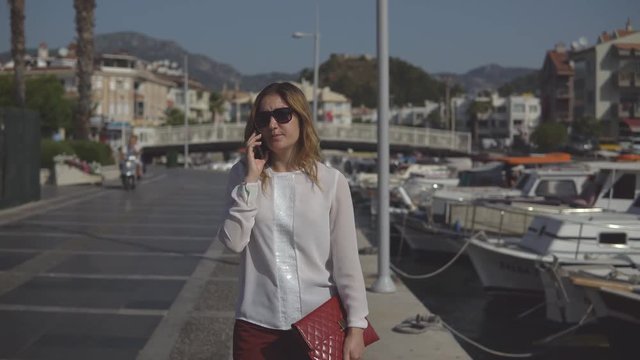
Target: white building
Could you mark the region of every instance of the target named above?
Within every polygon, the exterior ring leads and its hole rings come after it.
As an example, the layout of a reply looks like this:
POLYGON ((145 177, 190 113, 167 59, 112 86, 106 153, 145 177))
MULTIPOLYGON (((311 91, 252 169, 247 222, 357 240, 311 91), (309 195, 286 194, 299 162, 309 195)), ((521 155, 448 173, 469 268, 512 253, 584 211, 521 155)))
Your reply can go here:
MULTIPOLYGON (((352 124, 351 105, 351 101, 344 95, 333 91, 328 87, 318 88, 318 121, 323 122, 331 122, 337 124, 352 124)), ((311 107, 313 103, 313 84, 303 80, 303 83, 290 82, 294 85, 301 89, 310 105, 311 107)))
MULTIPOLYGON (((211 92, 200 83, 192 79, 189 79, 187 92, 188 100, 188 118, 193 120, 198 123, 204 123, 213 121, 212 114, 209 104, 209 100, 211 92)), ((176 84, 169 89, 167 96, 167 108, 176 108, 185 113, 184 76, 163 75, 161 77, 176 84)))
POLYGON ((475 107, 480 110, 475 115, 477 122, 477 137, 484 145, 484 147, 491 147, 496 146, 500 147, 513 145, 515 137, 519 137, 525 142, 529 142, 530 136, 539 123, 541 113, 540 102, 539 98, 529 94, 525 94, 518 96, 510 96, 506 98, 501 97, 494 93, 489 97, 485 97, 479 96, 470 100, 468 105, 463 101, 459 101, 459 106, 471 106, 475 102, 483 105, 475 107))
POLYGON ((519 96, 510 96, 507 101, 508 105, 508 137, 512 142, 515 137, 520 136, 528 144, 531 135, 535 129, 540 124, 541 112, 540 99, 532 95, 525 95, 519 96))
POLYGON ((162 78, 147 70, 141 60, 133 56, 124 54, 104 54, 97 61, 92 80, 92 87, 95 104, 95 115, 111 121, 125 122, 137 126, 157 126, 164 122, 167 105, 167 98, 169 90, 177 85, 173 82, 162 78))
MULTIPOLYGON (((440 112, 441 104, 427 100, 425 100, 424 106, 414 106, 410 105, 397 108, 390 109, 390 124, 409 126, 428 127, 428 116, 434 111, 440 112)), ((441 113, 441 119, 444 120, 441 113)))

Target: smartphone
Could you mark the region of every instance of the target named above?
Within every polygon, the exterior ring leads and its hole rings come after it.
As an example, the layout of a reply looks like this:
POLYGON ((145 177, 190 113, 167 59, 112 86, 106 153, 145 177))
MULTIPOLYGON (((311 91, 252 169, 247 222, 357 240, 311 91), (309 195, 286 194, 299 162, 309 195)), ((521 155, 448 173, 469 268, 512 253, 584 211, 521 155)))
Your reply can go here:
POLYGON ((267 153, 266 146, 263 144, 259 146, 254 146, 253 150, 254 152, 254 158, 257 159, 264 159, 265 157, 266 151, 267 153))
MULTIPOLYGON (((254 146, 253 151, 254 149, 254 158, 257 159, 264 159, 268 151, 268 148, 267 148, 265 143, 264 142, 259 146, 254 146)), ((259 132, 256 128, 254 131, 258 134, 259 134, 259 132)))

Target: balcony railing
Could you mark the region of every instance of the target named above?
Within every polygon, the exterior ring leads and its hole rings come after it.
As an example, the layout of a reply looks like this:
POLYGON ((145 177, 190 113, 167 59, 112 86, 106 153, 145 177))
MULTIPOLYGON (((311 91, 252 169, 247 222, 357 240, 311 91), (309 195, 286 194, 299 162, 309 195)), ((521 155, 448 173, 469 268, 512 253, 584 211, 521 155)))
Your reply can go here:
MULTIPOLYGON (((636 76, 633 72, 619 72, 617 76, 617 85, 620 87, 629 87, 633 85, 634 81, 633 81, 636 76)), ((636 84, 640 84, 640 83, 636 82, 636 84)))

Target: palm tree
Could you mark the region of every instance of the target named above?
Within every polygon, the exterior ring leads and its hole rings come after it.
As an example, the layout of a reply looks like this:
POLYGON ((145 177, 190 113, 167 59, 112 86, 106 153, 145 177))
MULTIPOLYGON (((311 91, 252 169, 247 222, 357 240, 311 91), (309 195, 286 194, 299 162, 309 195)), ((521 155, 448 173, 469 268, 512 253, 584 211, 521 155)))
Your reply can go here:
POLYGON ((92 101, 91 80, 93 72, 94 50, 94 13, 96 5, 95 0, 74 0, 75 17, 77 36, 77 56, 78 102, 74 119, 74 134, 77 139, 89 139, 89 121, 92 109, 92 101))
POLYGON ((25 8, 25 4, 24 0, 7 0, 10 7, 11 35, 11 49, 14 65, 14 76, 15 82, 14 86, 15 92, 15 102, 17 106, 24 107, 26 100, 25 69, 25 44, 24 21, 25 17, 24 12, 25 8))

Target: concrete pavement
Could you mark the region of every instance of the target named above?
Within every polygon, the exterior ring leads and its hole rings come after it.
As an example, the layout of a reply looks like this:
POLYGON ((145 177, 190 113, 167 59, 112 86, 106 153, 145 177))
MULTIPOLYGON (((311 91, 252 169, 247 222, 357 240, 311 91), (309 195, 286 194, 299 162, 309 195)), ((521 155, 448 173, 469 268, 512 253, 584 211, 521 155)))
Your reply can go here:
MULTIPOLYGON (((140 187, 132 192, 121 191, 117 183, 105 188, 91 187, 60 188, 40 202, 0 212, 0 351, 0 359, 229 359, 237 279, 238 255, 231 253, 212 238, 219 222, 227 174, 173 169, 151 168, 140 187)), ((441 329, 417 335, 397 334, 391 328, 409 316, 428 311, 401 282, 397 282, 398 291, 393 294, 368 294, 372 321, 382 339, 367 350, 365 359, 418 359, 431 358, 462 359, 469 358, 449 333, 441 329)), ((376 256, 362 255, 361 260, 367 283, 374 282, 377 268, 376 256)), ((359 237, 361 247, 369 246, 362 230, 359 237)))

